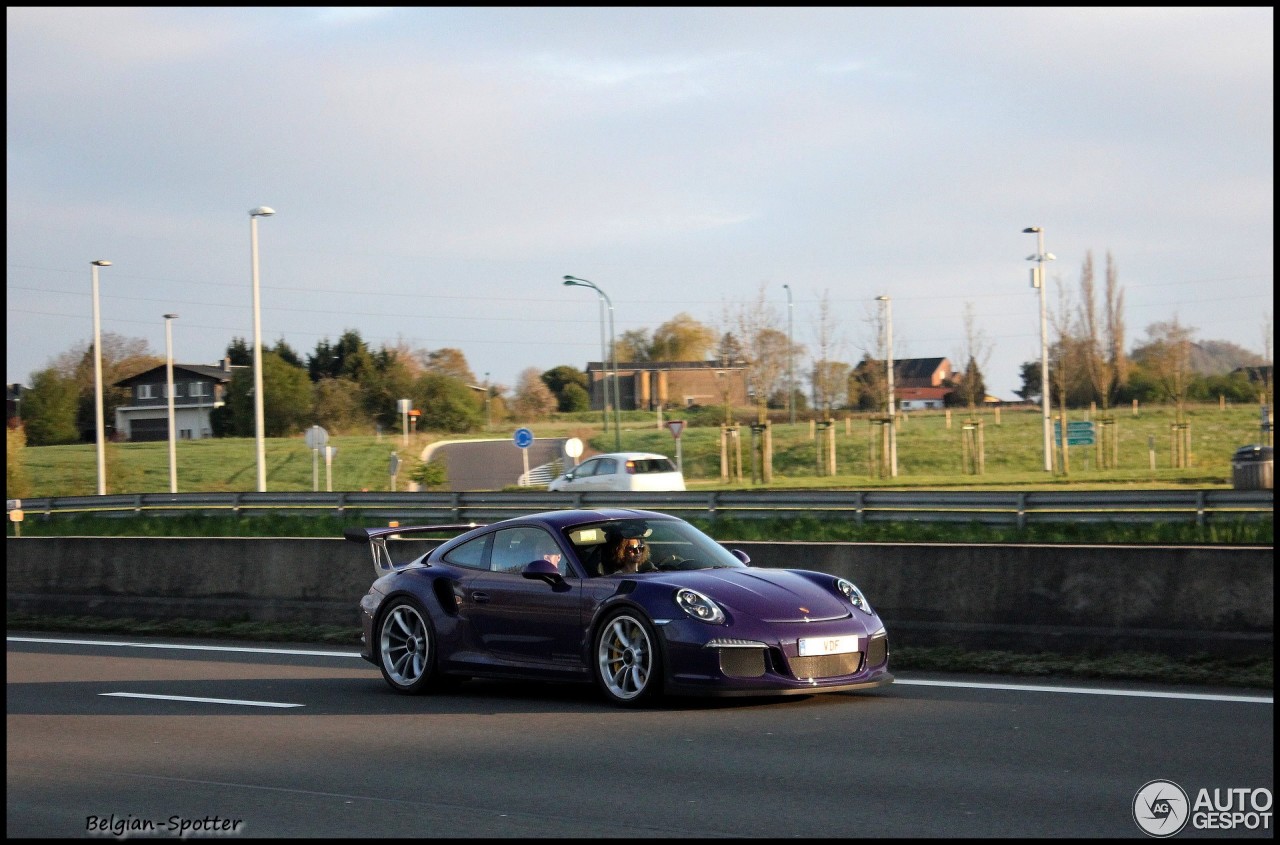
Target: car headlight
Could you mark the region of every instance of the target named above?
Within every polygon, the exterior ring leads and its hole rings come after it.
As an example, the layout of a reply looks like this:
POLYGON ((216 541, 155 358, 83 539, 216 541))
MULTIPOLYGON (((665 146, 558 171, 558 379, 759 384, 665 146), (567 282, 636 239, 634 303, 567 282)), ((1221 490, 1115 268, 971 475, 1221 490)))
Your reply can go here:
POLYGON ((675 595, 676 604, 685 612, 695 619, 712 624, 719 624, 725 621, 724 613, 715 602, 698 592, 690 589, 678 589, 675 595))
POLYGON ((836 587, 854 606, 866 613, 871 614, 873 611, 864 596, 856 585, 844 578, 838 578, 836 581, 836 587))

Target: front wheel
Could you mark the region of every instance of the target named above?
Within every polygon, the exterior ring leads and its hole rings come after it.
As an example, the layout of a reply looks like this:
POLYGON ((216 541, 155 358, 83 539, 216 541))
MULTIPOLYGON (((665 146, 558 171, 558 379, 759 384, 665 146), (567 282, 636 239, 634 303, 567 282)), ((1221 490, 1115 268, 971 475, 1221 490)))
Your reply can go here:
POLYGON ((631 611, 621 611, 604 622, 597 633, 595 643, 595 675, 600 688, 613 703, 625 706, 636 706, 654 700, 660 693, 662 669, 657 637, 649 623, 640 615, 631 611))
POLYGON ((378 637, 379 663, 384 679, 395 691, 405 694, 420 694, 438 686, 438 673, 436 669, 436 638, 430 622, 420 604, 412 598, 402 597, 394 600, 382 614, 378 637))

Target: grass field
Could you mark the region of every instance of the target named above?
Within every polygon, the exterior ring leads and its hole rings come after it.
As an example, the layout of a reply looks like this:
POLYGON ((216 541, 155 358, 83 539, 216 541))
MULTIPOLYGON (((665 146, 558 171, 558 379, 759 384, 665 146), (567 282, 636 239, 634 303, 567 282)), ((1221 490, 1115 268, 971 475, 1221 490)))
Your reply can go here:
MULTIPOLYGON (((1069 474, 1044 472, 1041 419, 1039 409, 1006 409, 978 414, 983 438, 983 473, 965 472, 962 432, 969 415, 963 412, 915 412, 901 415, 898 434, 899 477, 883 478, 869 470, 872 425, 864 417, 836 418, 836 475, 818 475, 818 441, 811 439, 809 423, 773 424, 773 489, 814 488, 1048 489, 1053 488, 1095 489, 1120 486, 1136 489, 1165 489, 1173 487, 1224 488, 1232 484, 1231 457, 1238 446, 1261 441, 1257 406, 1191 407, 1189 467, 1171 468, 1173 409, 1156 407, 1114 412, 1119 465, 1100 470, 1094 447, 1071 447, 1069 474)), ((407 447, 397 435, 330 436, 329 445, 337 449, 332 466, 332 490, 390 490, 389 459, 394 451, 402 458, 398 489, 406 490, 408 468, 430 443, 447 438, 429 433, 411 435, 407 447)), ((177 448, 179 492, 248 491, 256 489, 255 443, 251 437, 179 442, 177 448)), ((91 495, 96 492, 96 449, 90 444, 23 449, 23 481, 9 486, 8 497, 91 495)), ((168 492, 168 442, 107 444, 107 493, 168 492)), ((720 483, 720 427, 687 425, 680 444, 683 469, 691 489, 752 488, 751 428, 741 426, 743 482, 720 483)), ((268 489, 274 492, 313 490, 313 454, 300 436, 265 440, 268 489)), ((651 412, 623 413, 622 448, 677 456, 675 440, 651 412)), ((587 453, 614 451, 615 433, 602 431, 599 420, 577 414, 577 418, 527 424, 539 438, 577 436, 588 445, 587 453)), ((510 442, 517 423, 451 439, 499 439, 510 442)), ((326 472, 322 457, 318 465, 318 487, 325 490, 326 472)), ((1084 420, 1087 412, 1073 412, 1072 420, 1084 420)))

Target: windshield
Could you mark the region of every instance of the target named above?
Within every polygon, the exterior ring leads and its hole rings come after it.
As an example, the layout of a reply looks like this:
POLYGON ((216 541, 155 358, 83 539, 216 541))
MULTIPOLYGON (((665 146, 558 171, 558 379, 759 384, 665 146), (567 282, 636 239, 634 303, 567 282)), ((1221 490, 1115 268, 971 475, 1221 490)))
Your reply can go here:
POLYGON ((642 566, 640 571, 673 571, 729 567, 744 568, 745 564, 718 543, 693 526, 681 520, 628 518, 585 524, 566 529, 566 535, 588 574, 594 577, 614 574, 615 551, 619 545, 641 546, 647 566, 642 566))

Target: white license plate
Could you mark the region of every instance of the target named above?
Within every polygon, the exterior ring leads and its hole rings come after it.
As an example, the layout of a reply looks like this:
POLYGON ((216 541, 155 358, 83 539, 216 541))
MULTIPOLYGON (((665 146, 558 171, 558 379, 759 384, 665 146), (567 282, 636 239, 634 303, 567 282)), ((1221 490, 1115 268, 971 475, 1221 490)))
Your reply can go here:
POLYGON ((855 635, 818 638, 803 638, 798 641, 799 656, 811 656, 850 653, 859 651, 859 637, 855 635))

